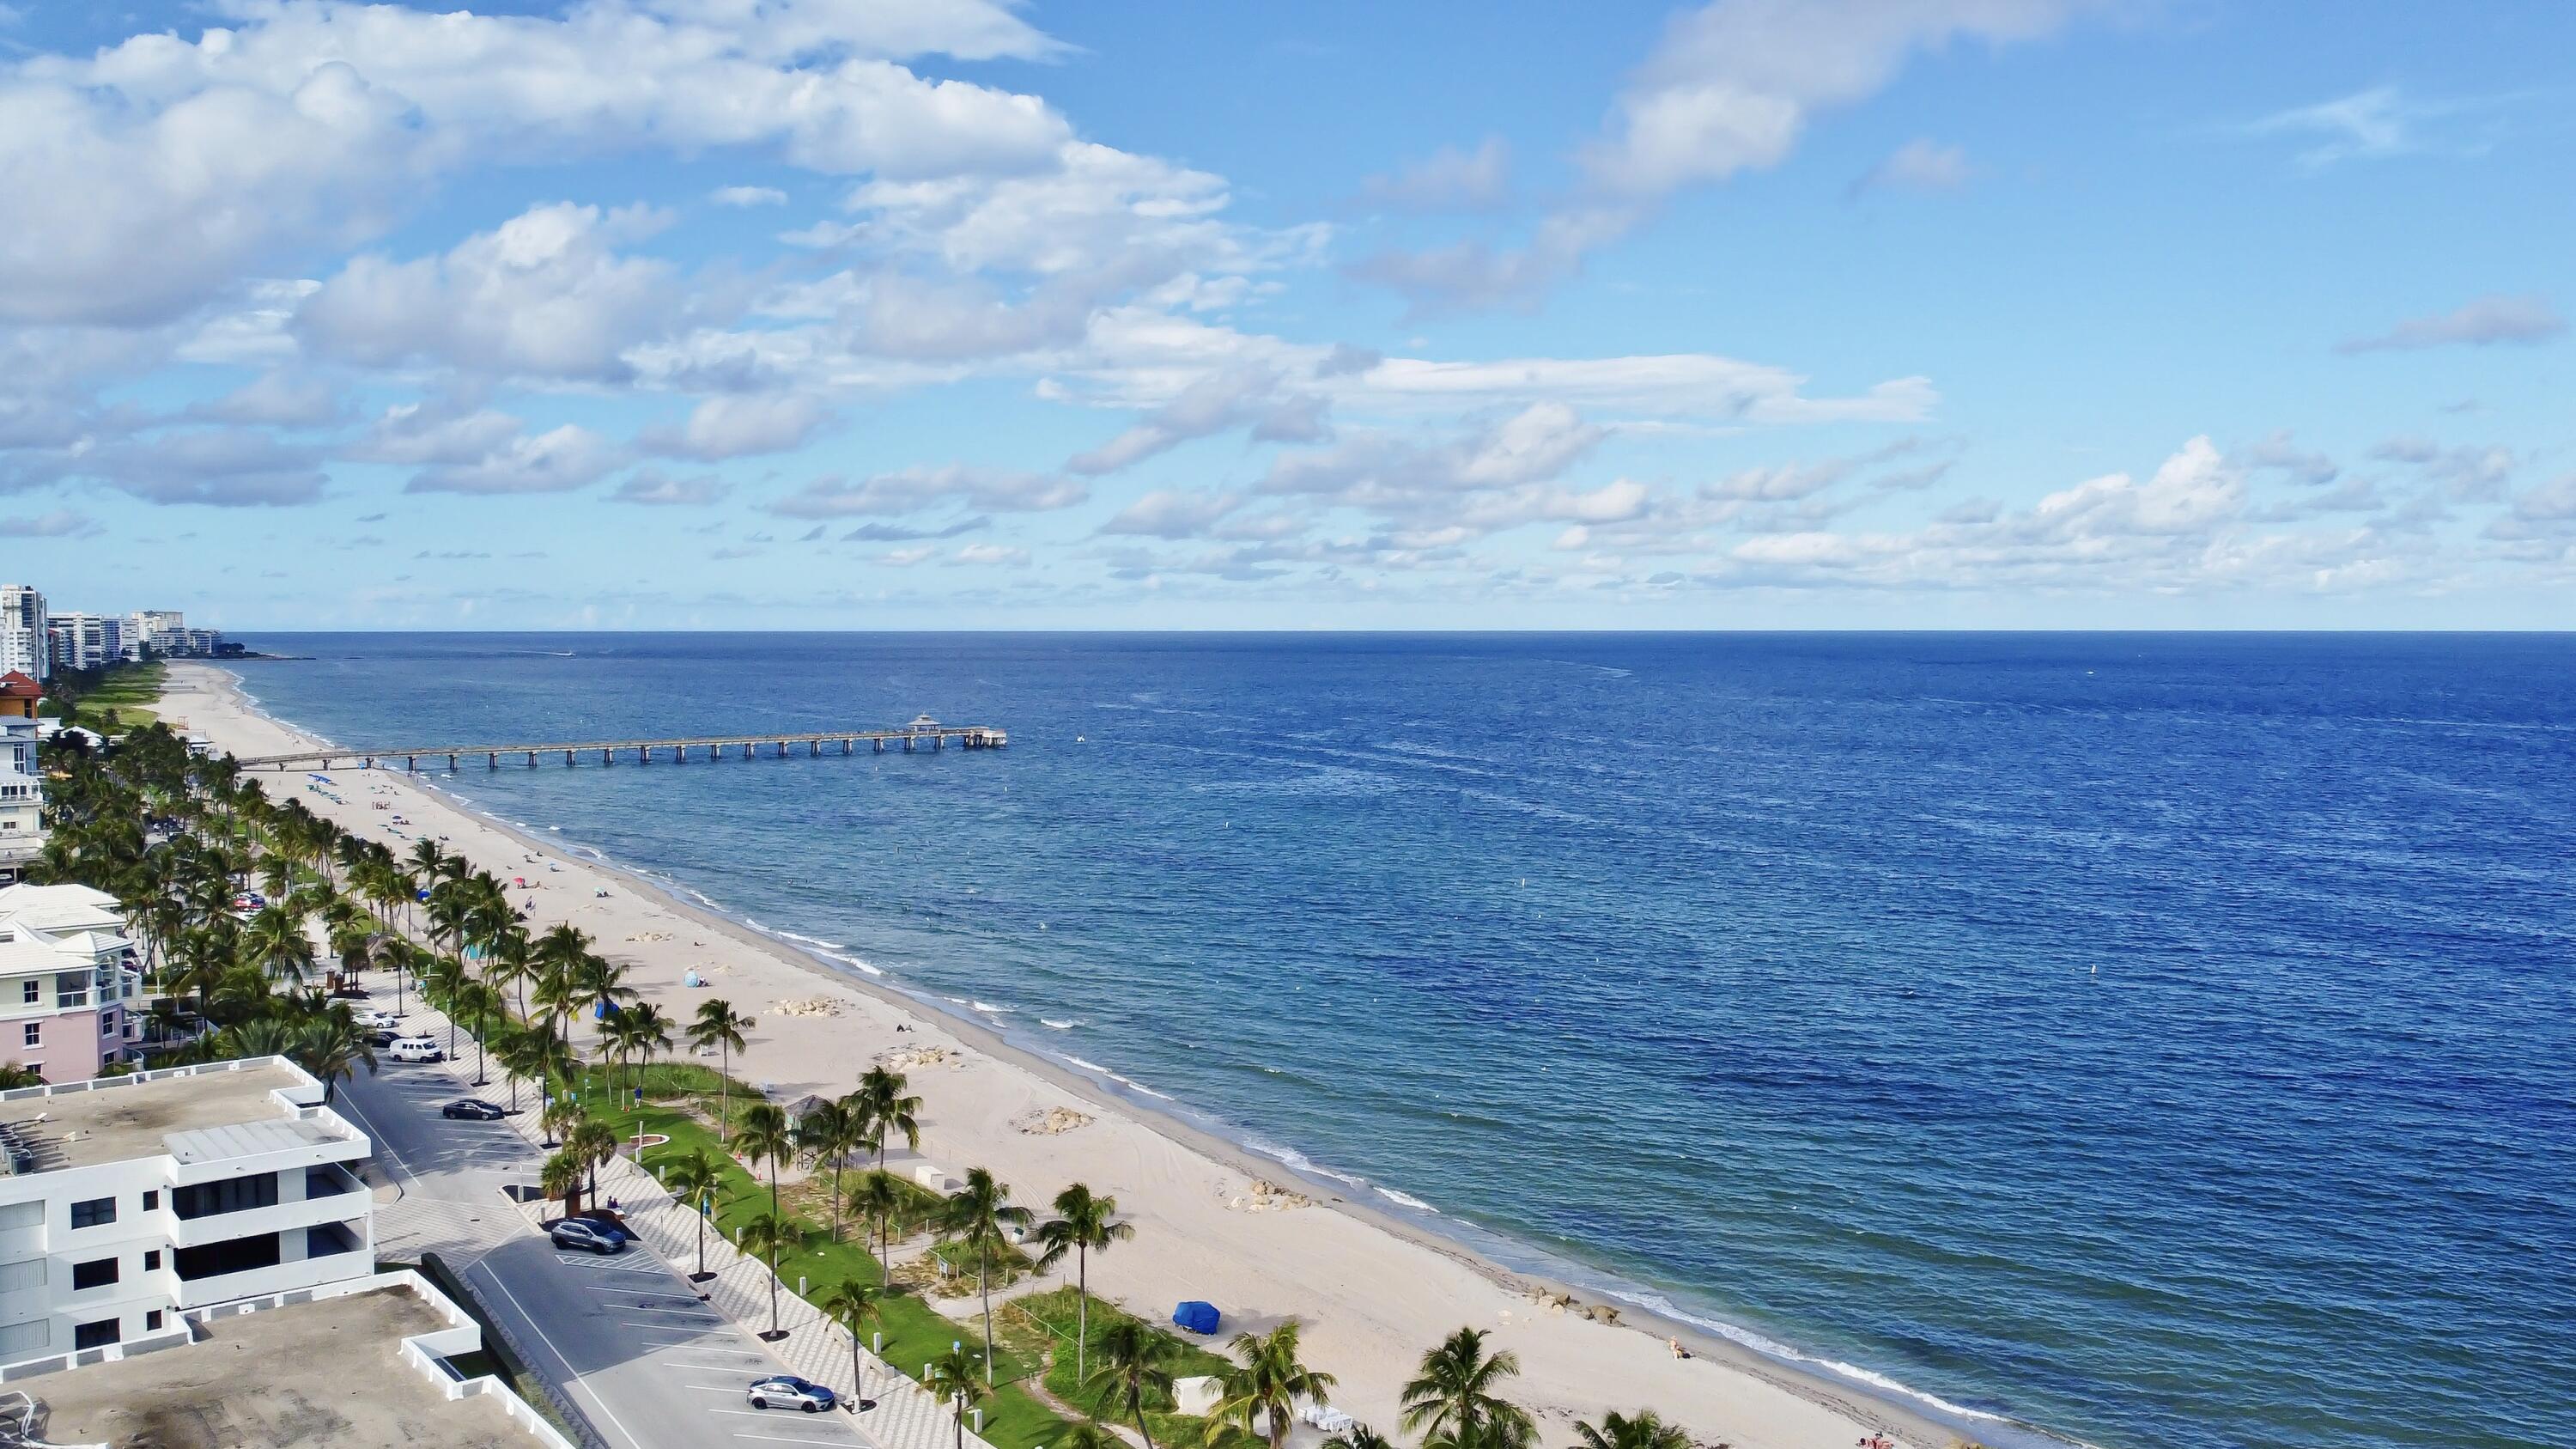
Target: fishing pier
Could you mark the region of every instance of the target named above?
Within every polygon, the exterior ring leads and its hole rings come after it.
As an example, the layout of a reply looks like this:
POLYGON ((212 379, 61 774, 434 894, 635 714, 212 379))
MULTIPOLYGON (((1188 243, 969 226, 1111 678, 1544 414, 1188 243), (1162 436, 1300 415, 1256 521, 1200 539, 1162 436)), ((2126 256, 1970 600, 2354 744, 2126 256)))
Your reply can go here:
POLYGON ((576 765, 583 756, 597 754, 599 764, 608 767, 630 752, 637 764, 650 764, 660 751, 679 763, 689 761, 692 750, 701 750, 712 760, 723 760, 731 748, 743 759, 755 758, 764 747, 774 750, 773 758, 788 758, 793 747, 803 746, 808 757, 854 754, 858 743, 870 743, 873 753, 943 751, 951 742, 966 750, 1006 748, 1008 733, 998 728, 946 726, 924 715, 903 727, 885 730, 842 730, 563 742, 447 745, 377 749, 330 748, 238 759, 243 770, 326 770, 353 765, 370 770, 399 759, 406 771, 418 771, 421 761, 444 758, 450 772, 479 755, 490 769, 498 769, 504 757, 523 757, 528 769, 559 753, 565 766, 576 765))

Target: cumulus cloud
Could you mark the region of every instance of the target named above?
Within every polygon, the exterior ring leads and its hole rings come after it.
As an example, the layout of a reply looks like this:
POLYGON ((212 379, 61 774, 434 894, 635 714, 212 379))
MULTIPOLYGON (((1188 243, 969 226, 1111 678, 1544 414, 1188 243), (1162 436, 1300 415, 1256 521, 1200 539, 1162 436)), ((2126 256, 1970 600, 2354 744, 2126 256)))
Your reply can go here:
POLYGON ((1240 509, 1245 500, 1241 494, 1196 490, 1157 490, 1138 497, 1099 528, 1100 534, 1179 538, 1201 536, 1215 523, 1240 509))
POLYGON ((1926 138, 1911 139, 1852 183, 1851 192, 1856 196, 1880 189, 1923 192, 1955 191, 1965 186, 1973 174, 1963 146, 1945 145, 1926 138))
POLYGON ((1324 435, 1323 400, 1310 395, 1278 396, 1279 374, 1268 367, 1252 366, 1221 370, 1195 381, 1177 397, 1110 441, 1067 460, 1069 471, 1095 476, 1123 469, 1188 441, 1249 424, 1260 441, 1312 441, 1324 435))
POLYGON ((626 462, 625 451, 580 425, 566 424, 533 436, 520 436, 470 462, 440 463, 415 474, 405 485, 406 493, 519 494, 569 491, 596 482, 626 462))
POLYGON ((1362 184, 1362 196, 1369 201, 1404 211, 1482 211, 1502 206, 1510 197, 1510 160, 1508 144, 1499 136, 1489 136, 1471 152, 1444 146, 1422 160, 1388 174, 1370 176, 1362 184))
POLYGON ((102 531, 95 520, 68 510, 58 509, 30 517, 0 517, 0 537, 17 538, 71 538, 92 536, 102 531))
POLYGON ((2374 460, 2411 466, 2457 500, 2473 502, 2499 499, 2519 460, 2508 448, 2482 445, 2446 446, 2421 437, 2390 438, 2374 446, 2369 454, 2374 460))
POLYGON ((521 434, 525 425, 515 416, 448 398, 393 405, 380 415, 360 437, 340 448, 341 455, 358 461, 410 465, 474 463, 506 445, 521 434))
POLYGON ((1676 191, 1776 165, 1789 155, 1815 114, 1856 103, 1883 89, 1912 55, 1963 40, 2000 44, 2037 38, 2057 29, 2082 0, 1716 0, 1672 18, 1654 49, 1614 99, 1605 129, 1579 156, 1586 184, 1582 197, 1544 218, 1523 247, 1503 249, 1472 241, 1421 252, 1386 251, 1354 265, 1351 274, 1405 294, 1417 315, 1534 304, 1539 296, 1580 269, 1586 255, 1630 233, 1676 191))
POLYGON ((2452 311, 2405 319, 2383 333, 2349 339, 2337 344, 2336 351, 2349 355, 2388 350, 2416 350, 2446 346, 2532 345, 2552 340, 2566 333, 2566 321, 2548 300, 2537 295, 2497 295, 2480 297, 2452 311))
POLYGON ((663 261, 617 255, 615 244, 647 235, 661 223, 656 214, 558 203, 533 207, 491 232, 472 235, 442 256, 400 262, 374 255, 357 257, 301 305, 294 322, 299 335, 323 355, 380 367, 423 360, 491 374, 608 380, 626 375, 625 348, 667 330, 682 309, 675 269, 663 261))
POLYGON ((332 386, 318 379, 272 371, 219 398, 189 407, 189 417, 225 423, 292 428, 316 428, 341 421, 343 406, 332 386))
POLYGON ((267 431, 234 427, 172 429, 150 437, 122 440, 53 464, 63 476, 93 478, 150 503, 231 507, 294 506, 319 501, 326 487, 317 452, 311 448, 283 443, 267 431))
POLYGON ((655 427, 646 429, 639 440, 650 451, 709 462, 745 456, 786 451, 802 446, 832 414, 811 396, 791 395, 722 395, 702 401, 681 428, 655 427))
POLYGON ((709 194, 709 199, 719 205, 738 208, 745 208, 785 204, 787 197, 784 191, 770 187, 739 185, 717 188, 709 194))
POLYGON ((2249 467, 2283 472, 2304 483, 2322 485, 2334 481, 2340 470, 2332 459, 2320 453, 2299 448, 2294 444, 2290 430, 2283 429, 2275 431, 2240 451, 2238 456, 2249 467))
POLYGON ((1041 166, 1071 132, 1038 98, 915 74, 896 61, 923 52, 1036 57, 1057 49, 1002 6, 852 5, 801 0, 594 0, 556 16, 447 15, 349 0, 240 0, 226 25, 190 41, 171 33, 141 35, 82 57, 37 55, 0 68, 0 188, 20 209, 0 235, 0 317, 133 323, 169 318, 319 236, 351 242, 387 229, 424 185, 493 154, 552 161, 653 147, 693 154, 724 147, 768 147, 789 164, 836 175, 920 176, 1041 166))
POLYGON ((830 518, 857 515, 898 516, 945 505, 999 512, 1047 511, 1073 506, 1088 498, 1088 489, 1073 481, 1042 474, 949 465, 935 468, 914 468, 853 481, 831 476, 815 479, 799 491, 769 505, 770 512, 800 518, 830 518))
POLYGON ((730 492, 729 484, 710 476, 682 478, 668 476, 651 469, 642 469, 623 481, 609 496, 615 501, 655 506, 702 506, 719 501, 730 492))

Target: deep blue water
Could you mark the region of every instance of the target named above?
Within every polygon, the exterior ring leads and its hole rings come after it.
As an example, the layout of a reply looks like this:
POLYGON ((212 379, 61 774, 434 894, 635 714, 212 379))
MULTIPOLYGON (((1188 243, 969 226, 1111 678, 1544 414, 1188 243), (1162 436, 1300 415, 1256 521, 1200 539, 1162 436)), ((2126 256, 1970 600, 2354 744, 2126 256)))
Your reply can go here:
POLYGON ((2576 636, 926 636, 704 635, 269 636, 253 643, 321 657, 245 668, 273 711, 350 744, 895 724, 919 712, 1010 729, 1007 753, 463 772, 452 786, 502 817, 548 826, 931 994, 982 1004, 1014 1035, 1217 1115, 1245 1137, 1423 1201, 1455 1226, 1944 1398, 2122 1446, 2511 1446, 2554 1440, 2576 1416, 2576 636))

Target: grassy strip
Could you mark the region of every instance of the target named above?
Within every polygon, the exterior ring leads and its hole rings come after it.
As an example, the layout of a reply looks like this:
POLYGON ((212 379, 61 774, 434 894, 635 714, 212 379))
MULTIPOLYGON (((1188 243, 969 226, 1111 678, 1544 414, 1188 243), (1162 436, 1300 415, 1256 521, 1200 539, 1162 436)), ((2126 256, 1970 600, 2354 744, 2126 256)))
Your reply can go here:
MULTIPOLYGON (((1053 1340, 1054 1348, 1043 1382, 1049 1394, 1094 1418, 1128 1422, 1119 1407, 1116 1388, 1103 1383, 1083 1384, 1077 1376, 1078 1357, 1074 1351, 1079 1319, 1075 1290, 1067 1287, 1015 1299, 1009 1306, 1010 1316, 1026 1321, 1053 1340)), ((1223 1430, 1204 1417, 1176 1413, 1168 1396, 1160 1396, 1146 1411, 1147 1426, 1158 1449, 1200 1449, 1223 1430)), ((1175 1378, 1223 1374, 1232 1362, 1190 1341, 1156 1329, 1180 1346, 1167 1366, 1175 1378)), ((1113 1325, 1134 1320, 1134 1316, 1094 1296, 1088 1310, 1089 1363, 1098 1364, 1100 1342, 1113 1325)))
MULTIPOLYGON (((665 1063, 648 1070, 648 1099, 640 1112, 624 1107, 626 1092, 603 1090, 605 1073, 586 1072, 580 1094, 591 1115, 631 1140, 640 1121, 644 1133, 666 1135, 670 1141, 647 1148, 642 1161, 648 1171, 671 1159, 701 1149, 720 1164, 724 1180, 708 1222, 709 1234, 729 1238, 742 1224, 770 1210, 769 1187, 720 1148, 713 1130, 698 1120, 684 1101, 652 1100, 650 1083, 665 1071, 671 1083, 702 1074, 691 1086, 712 1091, 717 1074, 688 1063, 665 1063)), ((999 1388, 984 1404, 983 1437, 997 1449, 1034 1449, 1058 1441, 1069 1425, 1021 1384, 1042 1368, 1046 1336, 1030 1328, 1014 1334, 998 1321, 995 1375, 999 1388)), ((882 1303, 884 1346, 882 1357, 901 1371, 917 1374, 921 1365, 945 1354, 953 1342, 979 1348, 979 1323, 948 1320, 900 1284, 882 1303)), ((776 1271, 790 1289, 802 1278, 815 1296, 842 1280, 882 1286, 885 1278, 872 1254, 858 1240, 865 1226, 847 1222, 843 1242, 832 1242, 827 1228, 790 1208, 786 1215, 808 1228, 808 1247, 780 1258, 776 1271)), ((620 1086, 632 1083, 632 1073, 619 1073, 620 1086)))

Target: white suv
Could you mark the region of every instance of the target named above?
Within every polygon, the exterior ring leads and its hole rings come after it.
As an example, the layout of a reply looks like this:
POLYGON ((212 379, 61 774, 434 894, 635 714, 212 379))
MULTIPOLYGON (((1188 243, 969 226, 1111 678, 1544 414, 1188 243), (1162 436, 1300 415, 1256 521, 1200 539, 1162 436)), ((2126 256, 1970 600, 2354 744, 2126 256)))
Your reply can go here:
POLYGON ((444 1060, 445 1054, 434 1038, 425 1036, 396 1040, 388 1050, 393 1060, 405 1063, 435 1063, 444 1060))

